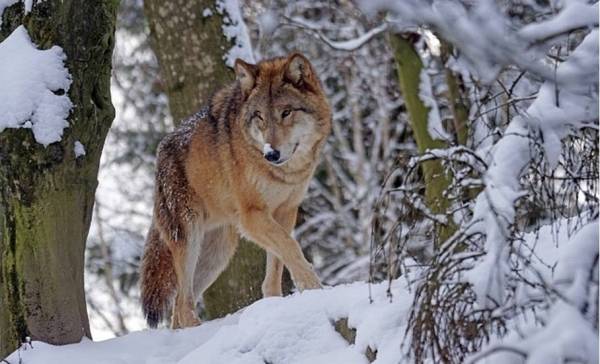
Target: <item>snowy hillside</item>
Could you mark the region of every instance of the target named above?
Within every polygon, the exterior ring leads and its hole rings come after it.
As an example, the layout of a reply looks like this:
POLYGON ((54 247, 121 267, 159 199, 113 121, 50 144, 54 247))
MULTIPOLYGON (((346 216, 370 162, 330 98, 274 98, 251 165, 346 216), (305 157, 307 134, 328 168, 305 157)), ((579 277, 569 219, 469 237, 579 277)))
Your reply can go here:
POLYGON ((204 323, 198 327, 174 331, 166 329, 137 332, 119 338, 98 342, 85 340, 78 344, 63 346, 54 346, 39 342, 24 346, 7 358, 8 363, 43 364, 107 364, 226 363, 230 364, 299 363, 335 363, 360 364, 369 362, 366 355, 367 349, 376 350, 376 363, 398 363, 408 310, 413 300, 405 286, 405 281, 401 279, 392 283, 392 301, 387 295, 388 284, 371 285, 371 294, 373 303, 369 304, 369 284, 358 283, 319 290, 309 291, 283 298, 267 298, 257 302, 238 313, 219 320, 204 323), (356 328, 355 344, 351 344, 335 330, 335 321, 348 317, 348 326, 356 328))
MULTIPOLYGON (((274 297, 263 299, 226 318, 205 322, 198 327, 173 331, 168 329, 138 331, 118 338, 96 342, 85 339, 79 344, 54 346, 39 342, 24 345, 5 360, 12 364, 174 364, 293 364, 365 364, 371 362, 378 364, 414 363, 406 338, 415 292, 406 282, 416 282, 423 278, 424 270, 415 266, 413 261, 404 276, 392 282, 389 292, 387 283, 370 285, 362 282, 297 293, 287 297, 274 297)), ((520 357, 512 350, 500 350, 509 347, 522 352, 531 353, 532 358, 582 358, 593 358, 591 362, 597 362, 598 355, 597 336, 594 329, 576 314, 571 305, 558 300, 553 303, 546 320, 544 310, 537 310, 537 319, 530 317, 528 311, 513 315, 506 323, 509 333, 504 338, 492 335, 488 344, 468 358, 472 362, 491 364, 521 363, 520 357)), ((589 260, 597 255, 598 223, 594 222, 580 228, 569 237, 569 227, 572 221, 565 219, 554 225, 546 225, 524 236, 522 254, 531 256, 529 270, 523 271, 528 281, 554 282, 565 297, 576 303, 580 289, 570 284, 582 281, 571 277, 588 271, 589 260), (555 243, 568 240, 567 245, 555 243), (577 252, 587 252, 578 258, 577 252)), ((517 300, 523 303, 540 296, 542 287, 524 284, 518 288, 517 300)), ((539 308, 549 309, 540 301, 539 308)))

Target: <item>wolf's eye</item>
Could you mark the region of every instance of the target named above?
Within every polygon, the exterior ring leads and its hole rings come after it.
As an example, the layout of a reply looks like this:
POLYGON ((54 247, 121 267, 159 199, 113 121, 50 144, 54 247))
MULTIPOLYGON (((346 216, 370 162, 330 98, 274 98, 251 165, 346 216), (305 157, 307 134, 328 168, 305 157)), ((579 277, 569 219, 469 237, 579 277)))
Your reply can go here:
POLYGON ((291 110, 287 109, 283 111, 281 117, 284 118, 288 117, 291 113, 291 110))

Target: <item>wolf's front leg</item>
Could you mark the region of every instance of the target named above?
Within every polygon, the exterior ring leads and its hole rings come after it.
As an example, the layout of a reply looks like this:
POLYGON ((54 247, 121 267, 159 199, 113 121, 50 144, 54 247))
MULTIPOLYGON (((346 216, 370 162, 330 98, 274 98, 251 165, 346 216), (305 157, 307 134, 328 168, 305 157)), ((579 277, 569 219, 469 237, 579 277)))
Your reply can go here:
POLYGON ((194 274, 200 251, 202 236, 200 229, 191 229, 188 233, 185 241, 172 242, 169 246, 173 257, 173 263, 177 281, 177 292, 174 304, 171 325, 172 329, 196 326, 201 323, 195 311, 195 296, 193 292, 193 282, 194 274))
POLYGON ((295 284, 299 290, 320 288, 321 284, 319 279, 312 269, 312 265, 306 260, 301 250, 299 243, 292 238, 289 232, 273 219, 270 214, 261 209, 251 208, 247 208, 241 215, 241 226, 243 233, 256 243, 281 260, 290 271, 295 284))
POLYGON ((279 258, 271 252, 267 252, 266 263, 266 268, 265 277, 262 284, 262 291, 263 297, 282 296, 282 282, 283 264, 279 258))
MULTIPOLYGON (((266 272, 264 280, 262 284, 262 289, 263 297, 276 296, 282 296, 282 285, 283 263, 276 255, 270 252, 267 252, 266 263, 266 272)), ((286 206, 278 208, 274 213, 273 217, 278 224, 285 229, 286 233, 291 236, 296 223, 298 207, 296 206, 286 206)))

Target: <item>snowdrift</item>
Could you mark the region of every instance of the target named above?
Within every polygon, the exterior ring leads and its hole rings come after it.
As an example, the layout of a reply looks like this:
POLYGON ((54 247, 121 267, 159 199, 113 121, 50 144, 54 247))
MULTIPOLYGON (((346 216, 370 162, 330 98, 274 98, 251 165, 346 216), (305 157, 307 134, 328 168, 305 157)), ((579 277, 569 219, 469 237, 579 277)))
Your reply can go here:
POLYGON ((375 358, 375 363, 397 363, 409 308, 412 300, 404 280, 400 279, 391 283, 391 297, 387 294, 388 284, 384 283, 370 286, 366 283, 357 283, 318 290, 307 291, 283 298, 275 297, 263 299, 237 313, 218 320, 205 322, 198 327, 173 331, 168 329, 147 330, 104 341, 94 342, 86 339, 78 344, 55 346, 36 341, 24 345, 5 360, 12 364, 84 364, 165 364, 169 363, 220 364, 258 364, 301 363, 310 364, 327 363, 364 364, 375 358))

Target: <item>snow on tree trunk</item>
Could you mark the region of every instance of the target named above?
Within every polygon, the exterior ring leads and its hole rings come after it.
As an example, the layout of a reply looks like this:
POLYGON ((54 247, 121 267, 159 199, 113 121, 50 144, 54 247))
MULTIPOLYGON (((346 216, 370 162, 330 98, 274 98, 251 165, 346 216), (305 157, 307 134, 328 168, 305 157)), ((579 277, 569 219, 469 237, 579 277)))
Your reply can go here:
MULTIPOLYGON (((110 75, 117 3, 113 1, 69 1, 48 0, 34 4, 27 14, 22 2, 7 7, 3 13, 0 41, 11 40, 21 51, 28 48, 27 52, 3 58, 0 50, 0 63, 5 61, 10 70, 19 69, 25 74, 12 77, 17 81, 28 75, 26 63, 38 54, 41 60, 54 60, 57 64, 52 65, 30 62, 32 72, 40 75, 35 81, 46 85, 31 84, 21 89, 11 83, 12 99, 4 97, 0 103, 0 186, 0 358, 5 356, 29 338, 55 344, 73 343, 90 334, 84 294, 84 249, 92 213, 99 161, 105 137, 114 117, 110 96, 110 75), (68 71, 61 75, 62 61, 68 71), (32 97, 24 101, 23 95, 32 97)), ((12 75, 0 71, 0 77, 4 80, 12 75)))
MULTIPOLYGON (((252 62, 251 54, 242 42, 246 40, 240 14, 235 1, 194 0, 190 1, 179 0, 166 2, 159 0, 146 0, 145 5, 145 12, 150 25, 152 46, 158 59, 161 74, 169 101, 170 110, 176 124, 202 107, 208 100, 212 93, 234 79, 233 71, 227 66, 233 57, 240 57, 252 62)), ((266 257, 264 251, 248 241, 242 240, 228 267, 219 278, 204 294, 206 312, 209 318, 220 317, 244 307, 262 297, 261 285, 265 270, 266 257)))

